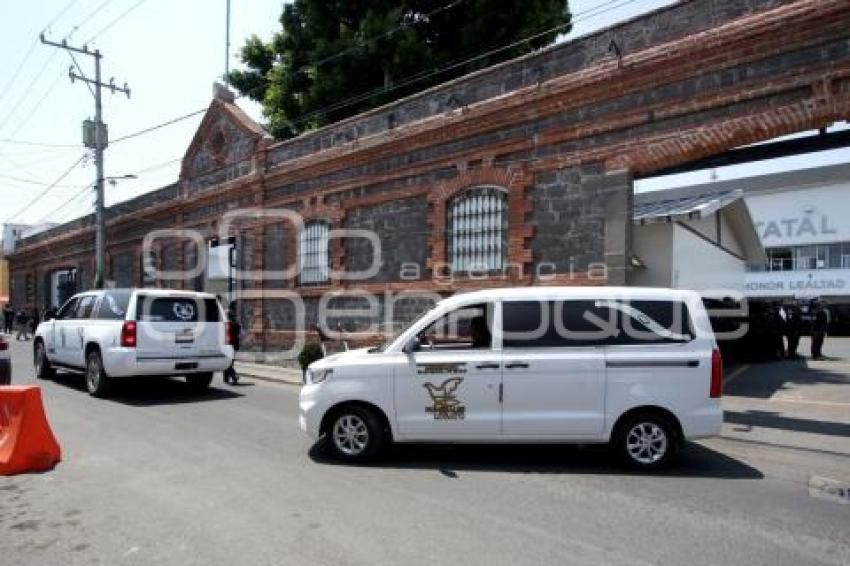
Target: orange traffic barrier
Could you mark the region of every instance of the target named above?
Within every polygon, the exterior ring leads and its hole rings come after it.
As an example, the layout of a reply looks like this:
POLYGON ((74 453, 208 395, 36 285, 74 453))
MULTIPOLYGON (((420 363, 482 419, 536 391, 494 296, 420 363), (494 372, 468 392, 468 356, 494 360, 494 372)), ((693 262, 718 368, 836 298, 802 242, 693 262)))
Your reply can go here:
POLYGON ((27 472, 38 472, 52 469, 61 459, 61 449, 50 428, 43 407, 40 388, 36 386, 11 386, 0 388, 0 475, 11 475, 27 472))

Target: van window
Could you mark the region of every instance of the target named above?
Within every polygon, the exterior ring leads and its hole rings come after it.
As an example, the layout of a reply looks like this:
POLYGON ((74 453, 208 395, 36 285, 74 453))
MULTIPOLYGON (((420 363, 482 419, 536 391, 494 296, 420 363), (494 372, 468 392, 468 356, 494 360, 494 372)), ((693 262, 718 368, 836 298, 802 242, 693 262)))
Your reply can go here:
POLYGON ((430 350, 489 349, 492 345, 493 304, 479 304, 465 307, 449 312, 435 321, 419 334, 421 344, 419 349, 426 351, 430 350))
POLYGON ((132 291, 126 290, 120 290, 118 291, 108 291, 104 293, 97 307, 95 318, 109 320, 124 320, 132 291))
POLYGON ((597 305, 608 307, 615 310, 619 313, 619 322, 618 327, 620 331, 614 343, 619 344, 638 344, 681 343, 691 341, 695 335, 689 311, 685 303, 671 300, 604 300, 597 301, 597 305))
POLYGON ((213 298, 171 297, 158 297, 147 295, 138 295, 136 309, 136 320, 146 322, 178 322, 182 323, 195 322, 219 322, 221 318, 217 300, 213 298))
POLYGON ((598 306, 593 300, 570 300, 568 301, 508 301, 503 304, 503 347, 510 348, 568 347, 603 345, 610 342, 613 336, 617 333, 616 318, 611 310, 606 307, 598 306))

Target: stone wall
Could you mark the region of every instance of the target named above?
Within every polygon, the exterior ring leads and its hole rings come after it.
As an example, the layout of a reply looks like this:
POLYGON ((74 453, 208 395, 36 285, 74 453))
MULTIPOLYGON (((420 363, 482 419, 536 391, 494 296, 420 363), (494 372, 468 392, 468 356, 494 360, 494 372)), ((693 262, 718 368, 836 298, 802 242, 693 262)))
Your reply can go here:
MULTIPOLYGON (((427 218, 428 208, 427 201, 423 196, 398 200, 392 200, 371 206, 355 207, 350 210, 346 219, 345 228, 352 230, 369 230, 379 237, 381 245, 377 274, 364 280, 373 282, 401 281, 404 267, 409 279, 422 280, 426 273, 426 264, 428 255, 427 244, 429 227, 427 218), (413 277, 418 272, 421 276, 413 277)), ((370 269, 374 271, 375 251, 369 240, 360 237, 346 239, 346 271, 367 273, 370 269)))

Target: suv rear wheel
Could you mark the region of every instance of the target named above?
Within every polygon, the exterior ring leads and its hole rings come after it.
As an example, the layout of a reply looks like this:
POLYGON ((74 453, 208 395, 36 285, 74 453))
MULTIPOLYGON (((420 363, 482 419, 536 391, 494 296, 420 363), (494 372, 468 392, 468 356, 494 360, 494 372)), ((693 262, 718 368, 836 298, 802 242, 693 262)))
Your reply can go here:
POLYGON ((34 362, 35 374, 38 379, 51 379, 55 376, 55 372, 46 355, 46 350, 43 342, 39 340, 35 345, 34 354, 34 362))
POLYGON ((339 410, 334 414, 327 431, 327 439, 335 457, 340 460, 355 462, 367 461, 375 457, 383 447, 386 441, 386 434, 381 421, 374 411, 366 407, 354 405, 350 405, 339 410))
POLYGON ((676 459, 681 442, 676 427, 668 418, 660 414, 650 412, 632 415, 623 420, 618 426, 612 442, 626 464, 636 469, 657 469, 667 467, 676 459))
POLYGON ((85 378, 87 391, 94 397, 104 397, 111 388, 112 382, 104 370, 100 352, 96 350, 91 350, 86 357, 86 371, 85 378))

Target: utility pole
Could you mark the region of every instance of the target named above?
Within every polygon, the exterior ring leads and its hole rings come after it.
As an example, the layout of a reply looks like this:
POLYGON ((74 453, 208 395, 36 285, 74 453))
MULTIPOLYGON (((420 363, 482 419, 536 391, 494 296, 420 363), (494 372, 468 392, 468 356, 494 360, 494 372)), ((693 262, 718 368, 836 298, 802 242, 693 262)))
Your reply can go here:
POLYGON ((125 94, 130 98, 130 90, 126 83, 122 87, 116 86, 113 78, 107 83, 101 82, 101 63, 102 55, 98 49, 91 52, 85 44, 82 48, 70 46, 64 39, 59 43, 46 40, 42 32, 40 39, 43 44, 67 50, 67 51, 93 57, 95 61, 95 78, 91 80, 82 74, 75 74, 73 65, 69 69, 69 76, 72 83, 77 80, 94 86, 93 94, 95 99, 95 116, 93 126, 93 144, 87 141, 86 128, 88 124, 84 121, 84 141, 88 147, 93 147, 95 151, 96 175, 95 190, 96 194, 95 203, 96 235, 95 240, 96 262, 96 269, 95 288, 102 288, 104 284, 105 260, 104 174, 103 154, 107 145, 106 126, 103 122, 102 115, 101 88, 106 86, 113 94, 117 91, 125 94))
POLYGON ((225 70, 223 79, 225 87, 229 85, 229 61, 230 39, 230 31, 231 9, 230 0, 226 0, 226 35, 225 39, 226 43, 225 54, 225 70))

